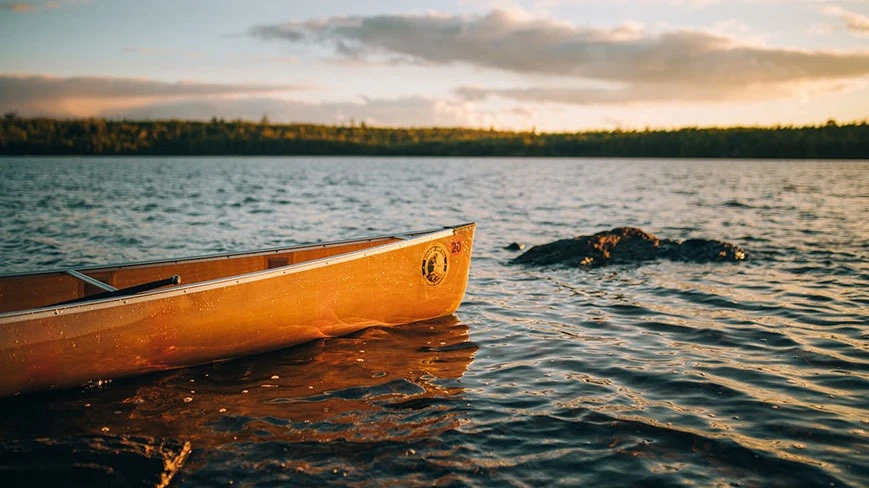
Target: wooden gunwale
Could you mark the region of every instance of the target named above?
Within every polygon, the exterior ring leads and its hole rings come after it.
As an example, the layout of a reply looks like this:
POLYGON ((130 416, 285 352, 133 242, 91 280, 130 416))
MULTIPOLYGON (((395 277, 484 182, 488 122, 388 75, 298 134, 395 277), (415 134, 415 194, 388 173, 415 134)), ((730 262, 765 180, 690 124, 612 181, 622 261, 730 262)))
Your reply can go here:
MULTIPOLYGON (((232 259, 240 257, 264 256, 287 251, 300 251, 316 249, 322 249, 360 242, 370 242, 389 239, 401 239, 406 240, 408 236, 419 236, 444 231, 453 231, 473 224, 467 223, 459 225, 435 228, 419 231, 415 231, 397 234, 389 234, 316 243, 304 243, 295 245, 249 250, 232 253, 213 253, 186 257, 140 261, 129 263, 118 263, 102 265, 78 266, 73 269, 79 272, 106 271, 150 266, 162 264, 175 264, 215 260, 232 259)), ((6 278, 67 272, 70 268, 57 268, 44 271, 29 271, 10 273, 0 273, 0 279, 6 278)))
MULTIPOLYGON (((110 298, 57 306, 48 306, 0 313, 0 325, 64 314, 72 314, 82 311, 89 311, 112 307, 121 304, 132 304, 221 288, 300 272, 367 257, 425 243, 453 235, 459 229, 474 224, 469 223, 460 225, 427 230, 365 238, 326 242, 321 244, 303 244, 294 246, 247 251, 229 254, 221 253, 193 257, 100 266, 78 267, 74 269, 79 272, 98 271, 108 271, 152 266, 220 260, 273 254, 281 252, 320 249, 359 242, 373 242, 379 240, 398 239, 378 246, 298 263, 210 280, 184 284, 167 289, 159 289, 125 297, 110 298)), ((64 273, 68 269, 59 269, 45 272, 29 272, 0 275, 0 278, 17 277, 55 273, 64 273)))

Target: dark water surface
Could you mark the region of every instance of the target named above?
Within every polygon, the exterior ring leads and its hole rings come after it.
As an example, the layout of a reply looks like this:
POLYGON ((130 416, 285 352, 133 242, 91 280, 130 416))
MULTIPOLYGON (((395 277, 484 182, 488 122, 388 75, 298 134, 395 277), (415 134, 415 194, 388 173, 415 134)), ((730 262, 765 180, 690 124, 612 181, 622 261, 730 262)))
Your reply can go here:
POLYGON ((269 158, 7 159, 0 160, 0 272, 179 256, 343 238, 475 221, 479 224, 468 291, 456 317, 387 330, 377 329, 251 358, 110 383, 99 387, 0 401, 0 442, 7 444, 48 438, 73 442, 92 436, 143 436, 156 442, 190 442, 191 454, 173 481, 174 486, 326 486, 869 486, 869 162, 798 162, 627 160, 269 158), (659 262, 594 269, 528 268, 505 265, 515 254, 502 248, 513 241, 534 244, 626 225, 640 227, 663 238, 721 238, 748 249, 750 262, 712 265, 659 262))

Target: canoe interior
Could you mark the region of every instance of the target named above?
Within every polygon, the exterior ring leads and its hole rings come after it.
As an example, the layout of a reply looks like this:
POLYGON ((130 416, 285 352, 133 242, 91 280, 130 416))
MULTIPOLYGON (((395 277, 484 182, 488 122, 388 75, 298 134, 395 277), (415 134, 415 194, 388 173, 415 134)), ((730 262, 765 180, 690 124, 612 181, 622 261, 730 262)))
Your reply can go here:
MULTIPOLYGON (((173 275, 180 275, 182 284, 190 284, 234 276, 296 264, 374 247, 397 241, 399 237, 382 237, 370 239, 318 245, 313 245, 244 253, 115 266, 79 268, 75 271, 119 289, 167 278, 173 275)), ((49 306, 103 292, 103 290, 63 270, 36 274, 24 274, 0 276, 0 314, 49 306)))

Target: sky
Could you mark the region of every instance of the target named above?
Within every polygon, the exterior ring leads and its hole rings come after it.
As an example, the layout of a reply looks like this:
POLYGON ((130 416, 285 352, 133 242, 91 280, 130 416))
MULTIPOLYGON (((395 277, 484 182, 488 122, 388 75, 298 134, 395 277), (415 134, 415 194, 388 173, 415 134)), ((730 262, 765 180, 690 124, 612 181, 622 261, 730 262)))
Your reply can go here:
POLYGON ((24 116, 99 117, 137 119, 236 119, 383 126, 458 126, 553 132, 703 126, 810 125, 869 120, 869 0, 449 0, 434 2, 422 0, 171 0, 98 0, 0 1, 0 112, 24 116))

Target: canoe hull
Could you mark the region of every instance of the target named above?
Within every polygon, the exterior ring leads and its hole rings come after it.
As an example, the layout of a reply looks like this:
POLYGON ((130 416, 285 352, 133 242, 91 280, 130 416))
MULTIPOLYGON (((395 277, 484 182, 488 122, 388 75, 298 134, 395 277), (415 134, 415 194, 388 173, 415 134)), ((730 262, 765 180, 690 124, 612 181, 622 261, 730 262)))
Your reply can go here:
POLYGON ((0 396, 22 392, 78 386, 90 382, 207 363, 278 349, 316 339, 343 335, 374 326, 393 326, 454 314, 466 289, 475 226, 469 224, 424 240, 418 238, 343 255, 230 279, 217 280, 134 297, 59 308, 0 320, 0 396))

